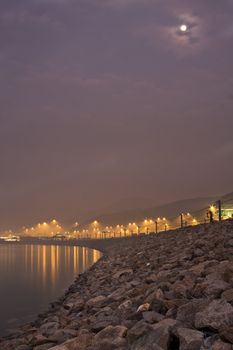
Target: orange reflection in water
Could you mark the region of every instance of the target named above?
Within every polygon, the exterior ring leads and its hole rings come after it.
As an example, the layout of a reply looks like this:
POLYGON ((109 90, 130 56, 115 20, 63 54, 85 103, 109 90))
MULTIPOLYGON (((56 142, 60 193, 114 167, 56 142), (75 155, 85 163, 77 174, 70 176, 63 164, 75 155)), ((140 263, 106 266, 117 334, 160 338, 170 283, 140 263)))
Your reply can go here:
POLYGON ((68 270, 74 277, 77 273, 81 273, 94 263, 101 257, 101 253, 97 250, 93 250, 81 247, 69 246, 41 245, 18 245, 10 244, 8 245, 1 246, 1 251, 0 262, 5 271, 14 269, 14 265, 20 264, 24 266, 23 270, 27 276, 27 279, 31 281, 36 280, 41 289, 48 289, 48 285, 52 291, 55 289, 58 281, 68 270))
POLYGON ((101 253, 97 251, 73 246, 18 244, 11 243, 9 244, 0 244, 0 334, 9 327, 8 322, 11 319, 11 328, 16 327, 21 321, 23 323, 42 310, 46 310, 48 303, 63 294, 64 290, 72 283, 76 275, 88 268, 100 258, 101 253))

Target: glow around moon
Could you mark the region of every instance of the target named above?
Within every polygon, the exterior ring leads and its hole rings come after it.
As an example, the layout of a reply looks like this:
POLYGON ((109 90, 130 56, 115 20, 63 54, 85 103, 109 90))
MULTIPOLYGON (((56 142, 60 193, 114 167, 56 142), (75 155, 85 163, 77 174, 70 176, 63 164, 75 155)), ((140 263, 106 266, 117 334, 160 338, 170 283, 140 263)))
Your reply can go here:
POLYGON ((187 25, 184 24, 180 26, 180 30, 183 32, 186 32, 187 30, 187 25))

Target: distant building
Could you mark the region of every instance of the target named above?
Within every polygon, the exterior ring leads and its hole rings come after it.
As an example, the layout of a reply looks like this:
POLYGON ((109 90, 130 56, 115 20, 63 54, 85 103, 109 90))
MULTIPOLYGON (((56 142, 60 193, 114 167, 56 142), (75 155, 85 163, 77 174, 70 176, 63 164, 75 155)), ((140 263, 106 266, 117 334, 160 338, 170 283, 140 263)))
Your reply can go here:
MULTIPOLYGON (((233 204, 223 204, 222 207, 222 211, 221 213, 223 221, 224 219, 228 219, 233 218, 233 204)), ((219 211, 217 209, 217 215, 219 215, 219 211)))
POLYGON ((56 240, 62 241, 67 239, 67 238, 65 234, 57 234, 52 237, 55 241, 56 240))

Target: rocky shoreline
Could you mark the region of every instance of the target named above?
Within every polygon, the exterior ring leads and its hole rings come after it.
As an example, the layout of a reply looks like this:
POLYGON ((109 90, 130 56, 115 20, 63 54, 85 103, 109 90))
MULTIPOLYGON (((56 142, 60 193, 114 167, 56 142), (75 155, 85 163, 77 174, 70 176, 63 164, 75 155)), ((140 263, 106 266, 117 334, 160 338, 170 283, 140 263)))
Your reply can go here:
POLYGON ((6 338, 0 340, 0 350, 110 350, 114 349, 123 350, 200 350, 229 350, 233 348, 233 220, 223 222, 201 225, 151 236, 138 237, 87 243, 86 246, 102 250, 104 254, 102 258, 86 272, 80 275, 61 298, 52 304, 47 312, 39 315, 35 321, 20 328, 6 338))

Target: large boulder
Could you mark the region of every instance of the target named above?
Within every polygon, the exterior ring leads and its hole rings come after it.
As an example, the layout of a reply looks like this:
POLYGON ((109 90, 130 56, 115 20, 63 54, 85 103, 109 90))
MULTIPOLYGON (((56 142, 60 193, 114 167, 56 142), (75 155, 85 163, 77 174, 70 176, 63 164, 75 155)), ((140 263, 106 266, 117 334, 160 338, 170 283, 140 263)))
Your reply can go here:
POLYGON ((233 307, 223 299, 219 299, 211 302, 207 307, 203 309, 203 311, 198 312, 195 317, 195 326, 197 329, 210 328, 217 330, 223 329, 223 327, 228 326, 233 326, 233 307))
POLYGON ((150 325, 143 320, 142 320, 138 322, 128 331, 127 338, 130 341, 128 342, 132 342, 146 334, 152 329, 150 325))
POLYGON ((156 344, 160 346, 160 347, 164 349, 168 349, 172 341, 174 332, 176 328, 179 324, 176 320, 171 319, 167 318, 169 319, 165 319, 156 324, 152 326, 154 339, 156 339, 156 344))
POLYGON ((211 348, 211 350, 232 350, 232 345, 221 341, 219 340, 215 342, 214 343, 211 348))
POLYGON ((195 320, 196 314, 202 310, 209 305, 210 301, 211 300, 205 299, 201 299, 199 300, 194 300, 189 302, 185 304, 180 306, 177 311, 177 315, 176 319, 187 326, 188 327, 193 328, 195 324, 195 320))
POLYGON ((51 350, 85 350, 93 344, 93 335, 86 330, 84 329, 80 331, 78 337, 75 338, 71 340, 69 340, 64 343, 63 344, 52 347, 51 350))
POLYGON ((164 318, 164 316, 159 313, 158 313, 154 311, 145 311, 147 312, 143 312, 143 318, 146 322, 151 324, 159 322, 163 320, 164 318))
POLYGON ((102 295, 99 295, 99 296, 89 299, 86 304, 89 307, 101 307, 106 304, 107 299, 108 298, 102 295))
POLYGON ((180 343, 179 350, 200 350, 200 348, 202 344, 204 339, 204 335, 202 332, 191 329, 179 327, 176 331, 176 334, 179 339, 179 345, 180 343))
POLYGON ((126 340, 127 328, 123 326, 117 325, 119 326, 109 326, 97 333, 94 338, 95 347, 100 350, 104 349, 109 350, 113 349, 118 348, 125 345, 126 344, 126 340))
POLYGON ((46 322, 42 324, 40 328, 42 335, 46 336, 50 336, 56 332, 54 331, 57 331, 60 327, 59 323, 57 322, 46 322))

